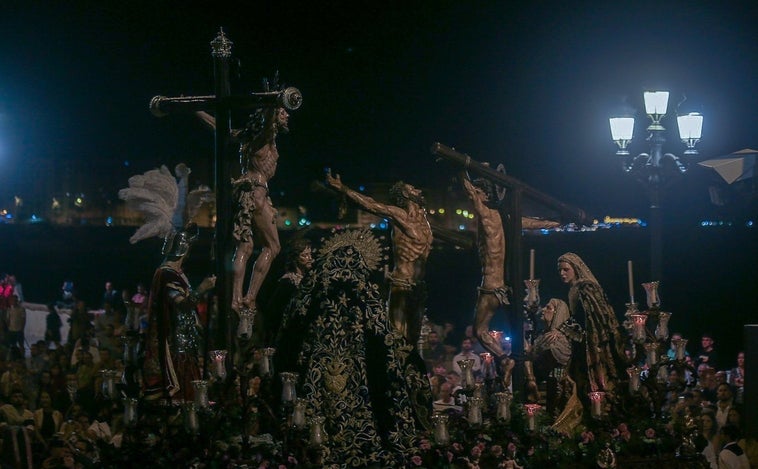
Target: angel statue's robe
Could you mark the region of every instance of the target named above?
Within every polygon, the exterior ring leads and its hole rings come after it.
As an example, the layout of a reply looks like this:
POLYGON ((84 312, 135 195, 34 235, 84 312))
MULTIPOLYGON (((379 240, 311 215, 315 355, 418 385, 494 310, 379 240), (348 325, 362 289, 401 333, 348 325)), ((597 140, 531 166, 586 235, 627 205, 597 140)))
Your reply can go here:
POLYGON ((150 290, 143 369, 143 388, 146 398, 151 399, 167 398, 177 402, 193 400, 194 396, 192 381, 201 379, 198 357, 200 350, 200 329, 194 302, 191 298, 189 282, 183 272, 162 264, 155 272, 150 290))

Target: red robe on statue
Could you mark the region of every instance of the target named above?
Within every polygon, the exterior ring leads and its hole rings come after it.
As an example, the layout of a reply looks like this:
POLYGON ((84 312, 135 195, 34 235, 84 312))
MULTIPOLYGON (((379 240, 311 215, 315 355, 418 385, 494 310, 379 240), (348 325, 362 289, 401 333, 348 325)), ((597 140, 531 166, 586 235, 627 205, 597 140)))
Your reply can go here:
POLYGON ((193 400, 194 392, 192 381, 201 379, 198 356, 200 352, 200 329, 189 283, 183 272, 164 264, 157 269, 153 278, 148 302, 148 326, 145 339, 145 354, 143 368, 143 390, 147 399, 169 398, 176 402, 193 400))

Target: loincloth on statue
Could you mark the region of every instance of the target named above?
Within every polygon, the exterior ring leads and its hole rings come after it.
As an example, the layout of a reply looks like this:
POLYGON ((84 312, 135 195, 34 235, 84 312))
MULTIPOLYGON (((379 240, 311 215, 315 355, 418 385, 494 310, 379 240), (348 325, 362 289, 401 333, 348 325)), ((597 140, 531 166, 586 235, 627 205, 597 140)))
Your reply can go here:
POLYGON ((477 287, 479 294, 489 294, 493 295, 497 298, 501 305, 510 305, 508 298, 511 289, 505 286, 502 286, 494 289, 486 289, 481 287, 477 287))
MULTIPOLYGON (((243 242, 253 242, 253 227, 255 224, 254 218, 255 214, 259 212, 261 208, 256 201, 255 192, 256 186, 265 189, 267 205, 273 208, 273 204, 269 196, 268 188, 266 184, 258 182, 253 182, 251 187, 246 185, 235 187, 234 190, 237 202, 237 211, 234 217, 233 230, 233 236, 236 241, 243 242)), ((272 218, 272 224, 276 224, 276 213, 272 218)))

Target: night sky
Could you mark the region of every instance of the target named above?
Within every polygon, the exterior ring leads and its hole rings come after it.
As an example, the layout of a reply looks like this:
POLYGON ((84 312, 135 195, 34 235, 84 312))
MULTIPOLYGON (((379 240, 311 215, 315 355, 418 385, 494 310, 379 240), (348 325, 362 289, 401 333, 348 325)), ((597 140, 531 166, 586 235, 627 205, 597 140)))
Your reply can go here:
MULTIPOLYGON (((111 198, 130 176, 162 164, 189 163, 197 183, 212 183, 213 136, 190 115, 174 115, 158 120, 147 111, 151 96, 212 95, 213 77, 209 43, 221 26, 234 43, 233 94, 261 90, 261 78, 279 71, 283 82, 301 89, 305 104, 290 117, 291 134, 279 137, 280 167, 271 185, 281 204, 309 197, 310 182, 319 178, 326 165, 335 169, 347 184, 403 179, 426 188, 447 182, 453 169, 435 162, 428 149, 437 140, 481 161, 505 164, 510 175, 594 215, 647 216, 647 200, 637 183, 620 170, 606 119, 626 107, 639 110, 632 153, 646 152, 643 89, 669 89, 671 117, 685 95, 680 111, 698 111, 705 115, 701 156, 711 157, 758 145, 756 74, 758 67, 758 13, 750 2, 520 2, 516 7, 490 1, 474 7, 468 2, 215 2, 199 8, 194 2, 45 2, 9 1, 0 6, 0 178, 0 200, 5 205, 16 194, 32 200, 35 187, 56 187, 41 168, 65 164, 76 177, 73 190, 111 198)), ((705 182, 711 174, 697 167, 668 195, 667 206, 675 213, 712 211, 705 182)), ((674 119, 670 117, 667 151, 682 154, 674 119)), ((242 123, 243 115, 234 117, 233 125, 242 123)))

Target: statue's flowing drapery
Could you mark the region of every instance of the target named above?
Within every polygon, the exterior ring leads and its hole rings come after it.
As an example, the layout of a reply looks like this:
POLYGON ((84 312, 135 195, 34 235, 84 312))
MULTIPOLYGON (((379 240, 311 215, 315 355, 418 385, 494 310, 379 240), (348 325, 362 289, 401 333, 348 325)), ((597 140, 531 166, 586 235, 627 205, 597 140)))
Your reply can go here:
POLYGON ((300 373, 301 396, 307 400, 307 416, 324 416, 327 438, 324 462, 356 467, 378 464, 382 467, 401 467, 417 449, 417 436, 427 424, 431 405, 431 393, 423 362, 410 344, 389 325, 385 299, 381 297, 379 285, 371 279, 382 258, 382 247, 368 230, 342 232, 327 241, 319 251, 315 266, 304 280, 285 317, 278 346, 279 354, 293 356, 289 361, 282 356, 282 365, 300 373))
POLYGON ((570 311, 573 317, 586 331, 586 340, 575 347, 571 362, 569 373, 578 385, 580 398, 584 401, 589 391, 605 391, 609 398, 615 395, 619 382, 626 380, 626 370, 628 363, 625 352, 625 341, 615 313, 610 305, 602 288, 590 270, 578 255, 571 253, 566 253, 559 258, 558 262, 567 262, 573 269, 577 278, 570 287, 568 301, 570 311))

